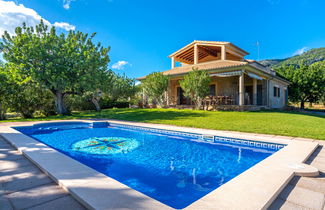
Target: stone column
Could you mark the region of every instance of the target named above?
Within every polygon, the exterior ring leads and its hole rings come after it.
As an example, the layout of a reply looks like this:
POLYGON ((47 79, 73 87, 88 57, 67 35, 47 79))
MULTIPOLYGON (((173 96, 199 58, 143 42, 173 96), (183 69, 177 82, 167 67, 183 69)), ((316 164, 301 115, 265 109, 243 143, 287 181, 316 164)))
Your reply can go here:
POLYGON ((239 105, 242 106, 243 106, 245 102, 244 98, 245 100, 244 95, 245 90, 244 79, 244 73, 242 73, 242 74, 239 78, 239 105))
POLYGON ((257 79, 253 79, 253 105, 257 105, 257 79))
POLYGON ((171 104, 170 98, 171 96, 171 82, 169 79, 168 83, 168 87, 166 93, 166 104, 168 108, 171 104))

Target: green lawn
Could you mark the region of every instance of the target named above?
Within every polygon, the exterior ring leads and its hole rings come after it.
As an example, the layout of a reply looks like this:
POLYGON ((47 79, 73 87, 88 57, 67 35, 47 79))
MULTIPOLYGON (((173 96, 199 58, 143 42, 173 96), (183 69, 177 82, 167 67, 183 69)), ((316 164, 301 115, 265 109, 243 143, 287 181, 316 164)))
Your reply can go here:
POLYGON ((15 119, 3 121, 3 122, 14 121, 47 120, 72 119, 87 119, 102 118, 152 123, 167 124, 181 126, 201 128, 238 131, 271 134, 319 139, 325 140, 325 116, 309 114, 305 114, 297 112, 273 111, 247 112, 213 111, 199 111, 187 110, 165 109, 109 109, 99 112, 89 111, 79 112, 75 112, 70 116, 54 116, 46 118, 22 119, 15 119))

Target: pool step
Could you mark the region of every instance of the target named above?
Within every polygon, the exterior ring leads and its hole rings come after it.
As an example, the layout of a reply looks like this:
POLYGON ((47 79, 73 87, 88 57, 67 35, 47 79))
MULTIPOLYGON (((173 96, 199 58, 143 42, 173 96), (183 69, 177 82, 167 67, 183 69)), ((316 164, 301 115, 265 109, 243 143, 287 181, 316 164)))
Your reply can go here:
POLYGON ((99 122, 93 122, 92 125, 93 128, 105 128, 109 126, 109 124, 110 123, 101 121, 99 122))

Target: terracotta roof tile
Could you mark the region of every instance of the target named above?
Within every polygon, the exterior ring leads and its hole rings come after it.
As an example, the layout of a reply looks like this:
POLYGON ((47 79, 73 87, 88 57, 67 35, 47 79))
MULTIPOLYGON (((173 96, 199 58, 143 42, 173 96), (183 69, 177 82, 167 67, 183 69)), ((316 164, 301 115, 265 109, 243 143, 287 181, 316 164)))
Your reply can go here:
MULTIPOLYGON (((198 68, 198 70, 208 70, 225 68, 230 67, 240 66, 248 64, 248 62, 239 61, 223 60, 216 60, 218 61, 213 61, 201 63, 194 65, 189 65, 173 68, 173 69, 162 72, 165 75, 173 75, 184 74, 188 72, 192 71, 193 67, 196 68, 198 68)), ((140 77, 136 79, 139 80, 145 79, 145 77, 140 77)))
POLYGON ((217 60, 219 61, 214 61, 196 64, 197 65, 188 65, 180 67, 177 67, 173 69, 166 71, 163 72, 164 75, 172 75, 183 74, 192 71, 193 67, 196 68, 198 68, 198 70, 207 70, 224 68, 238 66, 246 65, 248 63, 246 62, 239 61, 221 60, 217 60))

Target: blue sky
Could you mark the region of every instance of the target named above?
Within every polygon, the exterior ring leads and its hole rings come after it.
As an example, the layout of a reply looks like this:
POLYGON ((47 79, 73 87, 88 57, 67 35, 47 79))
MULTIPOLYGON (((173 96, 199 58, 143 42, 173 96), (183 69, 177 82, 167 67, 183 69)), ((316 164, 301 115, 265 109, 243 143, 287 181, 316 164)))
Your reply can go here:
POLYGON ((222 1, 216 0, 187 1, 183 0, 75 0, 24 0, 8 1, 0 0, 0 33, 4 30, 12 30, 15 24, 25 21, 32 25, 36 23, 39 18, 43 18, 51 24, 56 25, 62 31, 73 29, 89 33, 97 32, 96 41, 100 41, 105 46, 111 46, 110 56, 111 60, 110 65, 117 72, 126 74, 131 77, 143 76, 154 71, 162 71, 170 68, 170 61, 168 55, 194 40, 229 41, 251 53, 247 58, 258 59, 256 41, 260 42, 260 59, 288 57, 311 48, 325 46, 325 0, 319 0, 227 0, 222 1))

